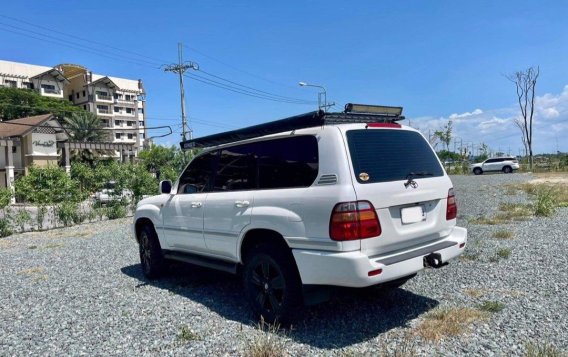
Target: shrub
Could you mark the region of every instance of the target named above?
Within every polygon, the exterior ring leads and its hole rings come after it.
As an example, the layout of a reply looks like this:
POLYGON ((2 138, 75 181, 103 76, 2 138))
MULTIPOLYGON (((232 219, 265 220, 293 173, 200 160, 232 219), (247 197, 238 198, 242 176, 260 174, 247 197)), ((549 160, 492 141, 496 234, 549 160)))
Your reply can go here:
POLYGON ((0 218, 0 237, 6 237, 12 235, 13 232, 10 226, 10 222, 6 218, 2 218, 1 220, 0 218))
POLYGON ((551 216, 554 212, 557 205, 556 202, 555 195, 552 189, 544 187, 539 187, 535 193, 535 199, 533 204, 534 210, 534 214, 537 216, 551 216))
POLYGON ((24 232, 25 230, 25 225, 31 222, 31 216, 29 212, 24 208, 20 210, 19 210, 17 214, 15 216, 15 222, 20 228, 20 232, 24 232))
POLYGON ((16 180, 15 185, 16 197, 26 202, 40 204, 51 204, 71 201, 78 202, 85 199, 89 194, 81 191, 77 182, 71 179, 63 169, 53 166, 49 166, 46 168, 38 168, 31 166, 28 175, 16 180))
POLYGON ((12 190, 8 188, 0 188, 0 209, 3 209, 7 207, 11 202, 11 201, 13 194, 12 190))
POLYGON ((126 217, 127 212, 125 207, 117 203, 115 203, 106 207, 106 213, 109 220, 117 219, 126 217))
POLYGON ((496 313, 501 311, 505 308, 505 304, 495 301, 485 300, 483 303, 478 305, 478 309, 482 311, 488 311, 486 312, 496 313))
POLYGON ((78 207, 77 203, 69 202, 63 202, 57 206, 57 218, 66 226, 70 226, 76 223, 80 223, 81 219, 79 214, 78 207))

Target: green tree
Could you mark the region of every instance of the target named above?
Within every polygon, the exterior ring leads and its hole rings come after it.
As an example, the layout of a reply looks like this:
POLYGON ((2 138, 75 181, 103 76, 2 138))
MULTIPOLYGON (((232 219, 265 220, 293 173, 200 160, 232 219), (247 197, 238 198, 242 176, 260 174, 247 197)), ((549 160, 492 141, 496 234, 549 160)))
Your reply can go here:
POLYGON ((452 137, 452 122, 450 119, 447 124, 441 130, 437 130, 434 132, 434 136, 438 138, 444 145, 445 143, 445 150, 449 152, 449 147, 452 137))
POLYGON ((79 112, 83 112, 83 109, 75 106, 69 101, 62 99, 46 97, 42 96, 34 90, 13 88, 0 88, 0 118, 3 120, 8 120, 43 114, 51 113, 57 118, 62 120, 64 116, 79 112))
MULTIPOLYGON (((70 141, 83 142, 102 142, 109 141, 109 132, 103 129, 102 122, 95 114, 88 112, 82 112, 78 113, 74 113, 70 116, 65 118, 66 129, 70 136, 70 141)), ((71 159, 74 161, 79 161, 88 163, 92 165, 97 158, 108 153, 103 150, 82 149, 80 150, 71 150, 71 159)))

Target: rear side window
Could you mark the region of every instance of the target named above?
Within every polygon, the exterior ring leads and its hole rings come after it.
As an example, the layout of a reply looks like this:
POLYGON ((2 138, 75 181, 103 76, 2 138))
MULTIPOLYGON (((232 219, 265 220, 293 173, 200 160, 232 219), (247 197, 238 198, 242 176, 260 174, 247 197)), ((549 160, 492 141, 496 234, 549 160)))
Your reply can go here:
POLYGON ((223 191, 246 190, 256 188, 256 173, 255 156, 252 144, 247 144, 228 148, 221 150, 212 191, 223 191))
POLYGON ((371 183, 395 181, 407 179, 409 173, 424 173, 426 176, 414 176, 414 178, 443 176, 444 172, 436 156, 427 142, 419 133, 413 131, 395 130, 366 129, 348 131, 346 135, 356 179, 361 183, 371 183))
POLYGON ((318 174, 319 164, 319 160, 317 139, 313 136, 294 136, 287 138, 259 142, 254 144, 254 150, 257 156, 258 186, 261 189, 267 189, 305 187, 311 186, 318 174))

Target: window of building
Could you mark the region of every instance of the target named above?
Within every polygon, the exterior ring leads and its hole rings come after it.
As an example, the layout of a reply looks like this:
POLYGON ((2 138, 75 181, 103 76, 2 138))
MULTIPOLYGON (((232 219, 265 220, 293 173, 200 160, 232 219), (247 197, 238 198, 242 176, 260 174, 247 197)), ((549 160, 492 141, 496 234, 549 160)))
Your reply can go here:
POLYGON ((133 113, 133 109, 131 108, 126 108, 126 113, 131 114, 133 113))
POLYGON ((22 82, 22 86, 23 88, 32 89, 34 88, 34 86, 32 82, 22 82))
POLYGON ((58 94, 59 92, 56 90, 55 85, 46 84, 42 84, 41 87, 42 88, 44 93, 58 94))
POLYGON ((119 126, 123 123, 122 122, 121 120, 115 120, 115 126, 119 126))
POLYGON ((146 134, 142 133, 140 134, 142 139, 145 139, 145 135, 146 134))
POLYGON ((117 113, 119 113, 121 109, 120 107, 116 107, 115 105, 114 110, 114 112, 117 113))
POLYGON ((129 133, 128 135, 127 133, 127 138, 129 139, 133 139, 133 134, 129 133))
POLYGON ((73 96, 71 95, 68 96, 69 101, 73 101, 73 96))
POLYGON ((84 89, 82 92, 82 96, 85 97, 86 96, 86 92, 84 89))
POLYGON ((117 139, 121 139, 122 134, 120 133, 115 133, 115 138, 117 139))
POLYGON ((78 91, 76 94, 76 98, 79 99, 80 95, 80 94, 78 91))
POLYGON ((132 121, 127 121, 127 126, 131 126, 129 127, 133 126, 134 122, 132 121))
POLYGON ((89 110, 87 108, 87 105, 83 105, 83 109, 85 110, 89 110))
POLYGON ((143 121, 139 121, 139 127, 143 127, 144 126, 144 122, 143 121))
POLYGON ((4 80, 4 82, 6 86, 7 87, 12 88, 16 88, 17 86, 17 81, 13 80, 4 80))
POLYGON ((100 96, 108 96, 108 92, 98 91, 96 91, 96 94, 100 96))
POLYGON ((127 94, 126 96, 125 94, 125 100, 129 101, 132 100, 132 96, 127 94))
POLYGON ((139 115, 140 114, 144 114, 144 109, 142 108, 138 108, 139 115))

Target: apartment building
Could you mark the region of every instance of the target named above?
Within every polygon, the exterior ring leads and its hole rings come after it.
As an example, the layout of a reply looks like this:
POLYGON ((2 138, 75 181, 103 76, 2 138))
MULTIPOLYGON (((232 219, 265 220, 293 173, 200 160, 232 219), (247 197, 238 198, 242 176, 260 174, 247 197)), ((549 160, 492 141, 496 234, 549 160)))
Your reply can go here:
POLYGON ((142 81, 108 76, 93 73, 85 67, 74 64, 60 64, 53 67, 41 66, 0 60, 0 87, 26 88, 38 91, 41 95, 69 100, 75 105, 80 106, 85 110, 95 113, 102 121, 103 127, 109 131, 109 140, 114 143, 134 144, 134 152, 122 153, 122 155, 135 156, 142 147, 147 136, 146 130, 145 107, 145 92, 142 81))

